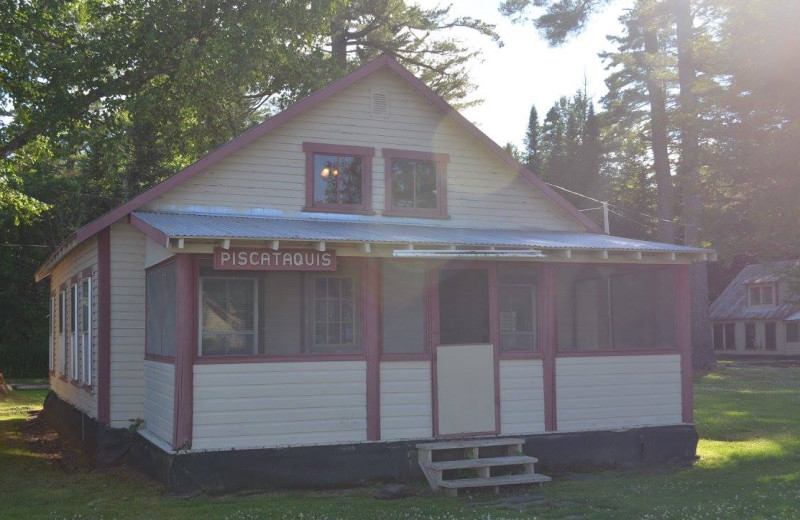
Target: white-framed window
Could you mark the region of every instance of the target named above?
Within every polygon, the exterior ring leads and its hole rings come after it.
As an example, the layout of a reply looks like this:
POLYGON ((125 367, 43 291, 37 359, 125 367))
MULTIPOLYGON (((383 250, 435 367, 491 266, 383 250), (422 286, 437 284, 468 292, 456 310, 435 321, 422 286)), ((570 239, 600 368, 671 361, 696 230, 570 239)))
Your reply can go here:
POLYGON ((49 328, 49 339, 48 362, 48 369, 51 373, 54 369, 54 349, 56 329, 55 302, 55 297, 52 293, 50 299, 49 328))
POLYGON ((256 278, 240 277, 200 277, 200 339, 199 352, 200 356, 258 354, 257 315, 258 283, 256 278))
POLYGON ((71 286, 71 326, 71 340, 70 349, 71 379, 75 381, 79 380, 78 350, 79 340, 79 310, 78 287, 77 283, 71 286))
POLYGON ((776 300, 775 288, 774 284, 757 284, 748 286, 748 302, 749 306, 753 306, 776 305, 776 300))
POLYGON ((82 382, 88 385, 92 385, 92 287, 91 278, 85 278, 81 284, 81 302, 80 309, 81 331, 82 382))
POLYGON ((794 321, 790 322, 786 322, 786 343, 800 343, 800 322, 794 321))
POLYGON ((58 308, 58 347, 59 373, 66 378, 66 336, 65 332, 66 322, 66 308, 67 302, 66 291, 62 289, 59 291, 58 308))

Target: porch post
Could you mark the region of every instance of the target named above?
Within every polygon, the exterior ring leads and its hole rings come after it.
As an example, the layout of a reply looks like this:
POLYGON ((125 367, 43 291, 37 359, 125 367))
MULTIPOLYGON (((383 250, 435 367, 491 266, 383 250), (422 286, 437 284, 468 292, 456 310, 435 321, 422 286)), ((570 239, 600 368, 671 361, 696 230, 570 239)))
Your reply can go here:
POLYGON ((557 430, 556 398, 556 352, 557 348, 556 309, 556 268, 554 264, 539 264, 537 296, 538 314, 538 339, 543 358, 543 384, 545 431, 550 432, 557 430))
POLYGON ((693 423, 693 393, 692 370, 692 345, 691 320, 690 265, 677 265, 675 269, 676 311, 676 346, 680 354, 682 418, 682 423, 693 423))
POLYGON ((176 339, 175 362, 174 403, 173 449, 177 450, 190 448, 192 439, 193 400, 193 366, 197 344, 196 320, 197 312, 197 276, 194 258, 191 254, 179 253, 176 257, 176 339))
POLYGON ((381 320, 380 307, 381 302, 380 293, 380 264, 378 259, 365 259, 365 284, 364 299, 362 305, 362 316, 365 325, 364 330, 363 346, 366 360, 366 369, 367 441, 380 441, 380 341, 381 320))

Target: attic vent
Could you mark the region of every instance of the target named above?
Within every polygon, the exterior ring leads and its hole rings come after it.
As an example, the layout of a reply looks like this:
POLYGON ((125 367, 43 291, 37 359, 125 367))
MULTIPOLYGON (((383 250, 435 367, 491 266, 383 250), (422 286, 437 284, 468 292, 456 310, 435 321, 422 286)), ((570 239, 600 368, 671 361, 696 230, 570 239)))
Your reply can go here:
POLYGON ((388 91, 384 89, 372 90, 371 97, 371 117, 378 119, 388 119, 389 115, 389 98, 388 91))

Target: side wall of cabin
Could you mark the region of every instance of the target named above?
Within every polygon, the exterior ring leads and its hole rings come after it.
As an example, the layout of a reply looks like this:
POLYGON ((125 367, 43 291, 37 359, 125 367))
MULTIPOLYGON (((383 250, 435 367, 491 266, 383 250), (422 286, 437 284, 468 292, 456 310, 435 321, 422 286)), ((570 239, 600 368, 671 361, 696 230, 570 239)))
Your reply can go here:
MULTIPOLYGON (((98 246, 96 238, 92 238, 78 246, 63 259, 54 269, 50 277, 50 293, 53 303, 50 319, 50 334, 52 343, 51 366, 49 380, 51 389, 63 400, 71 404, 90 417, 97 418, 97 394, 98 368, 97 363, 98 341, 98 246), (76 347, 72 331, 74 307, 71 294, 72 287, 77 284, 80 297, 83 290, 82 281, 87 278, 91 278, 92 299, 91 319, 92 367, 91 386, 72 380, 72 348, 76 347), (59 333, 59 316, 61 305, 59 294, 62 289, 65 293, 64 324, 62 333, 59 333), (65 353, 66 357, 64 365, 61 358, 65 353)), ((78 366, 84 361, 82 349, 78 348, 78 366)))

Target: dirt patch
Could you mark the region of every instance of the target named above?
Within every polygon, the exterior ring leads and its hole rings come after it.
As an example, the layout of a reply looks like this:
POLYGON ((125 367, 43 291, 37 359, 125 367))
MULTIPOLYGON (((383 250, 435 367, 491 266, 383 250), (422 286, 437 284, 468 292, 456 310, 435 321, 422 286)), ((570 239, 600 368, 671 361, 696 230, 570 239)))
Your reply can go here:
POLYGON ((65 473, 70 474, 80 472, 89 472, 91 463, 79 448, 66 442, 40 417, 40 412, 29 412, 28 416, 19 429, 21 440, 26 444, 26 448, 41 458, 50 461, 61 469, 65 473))

